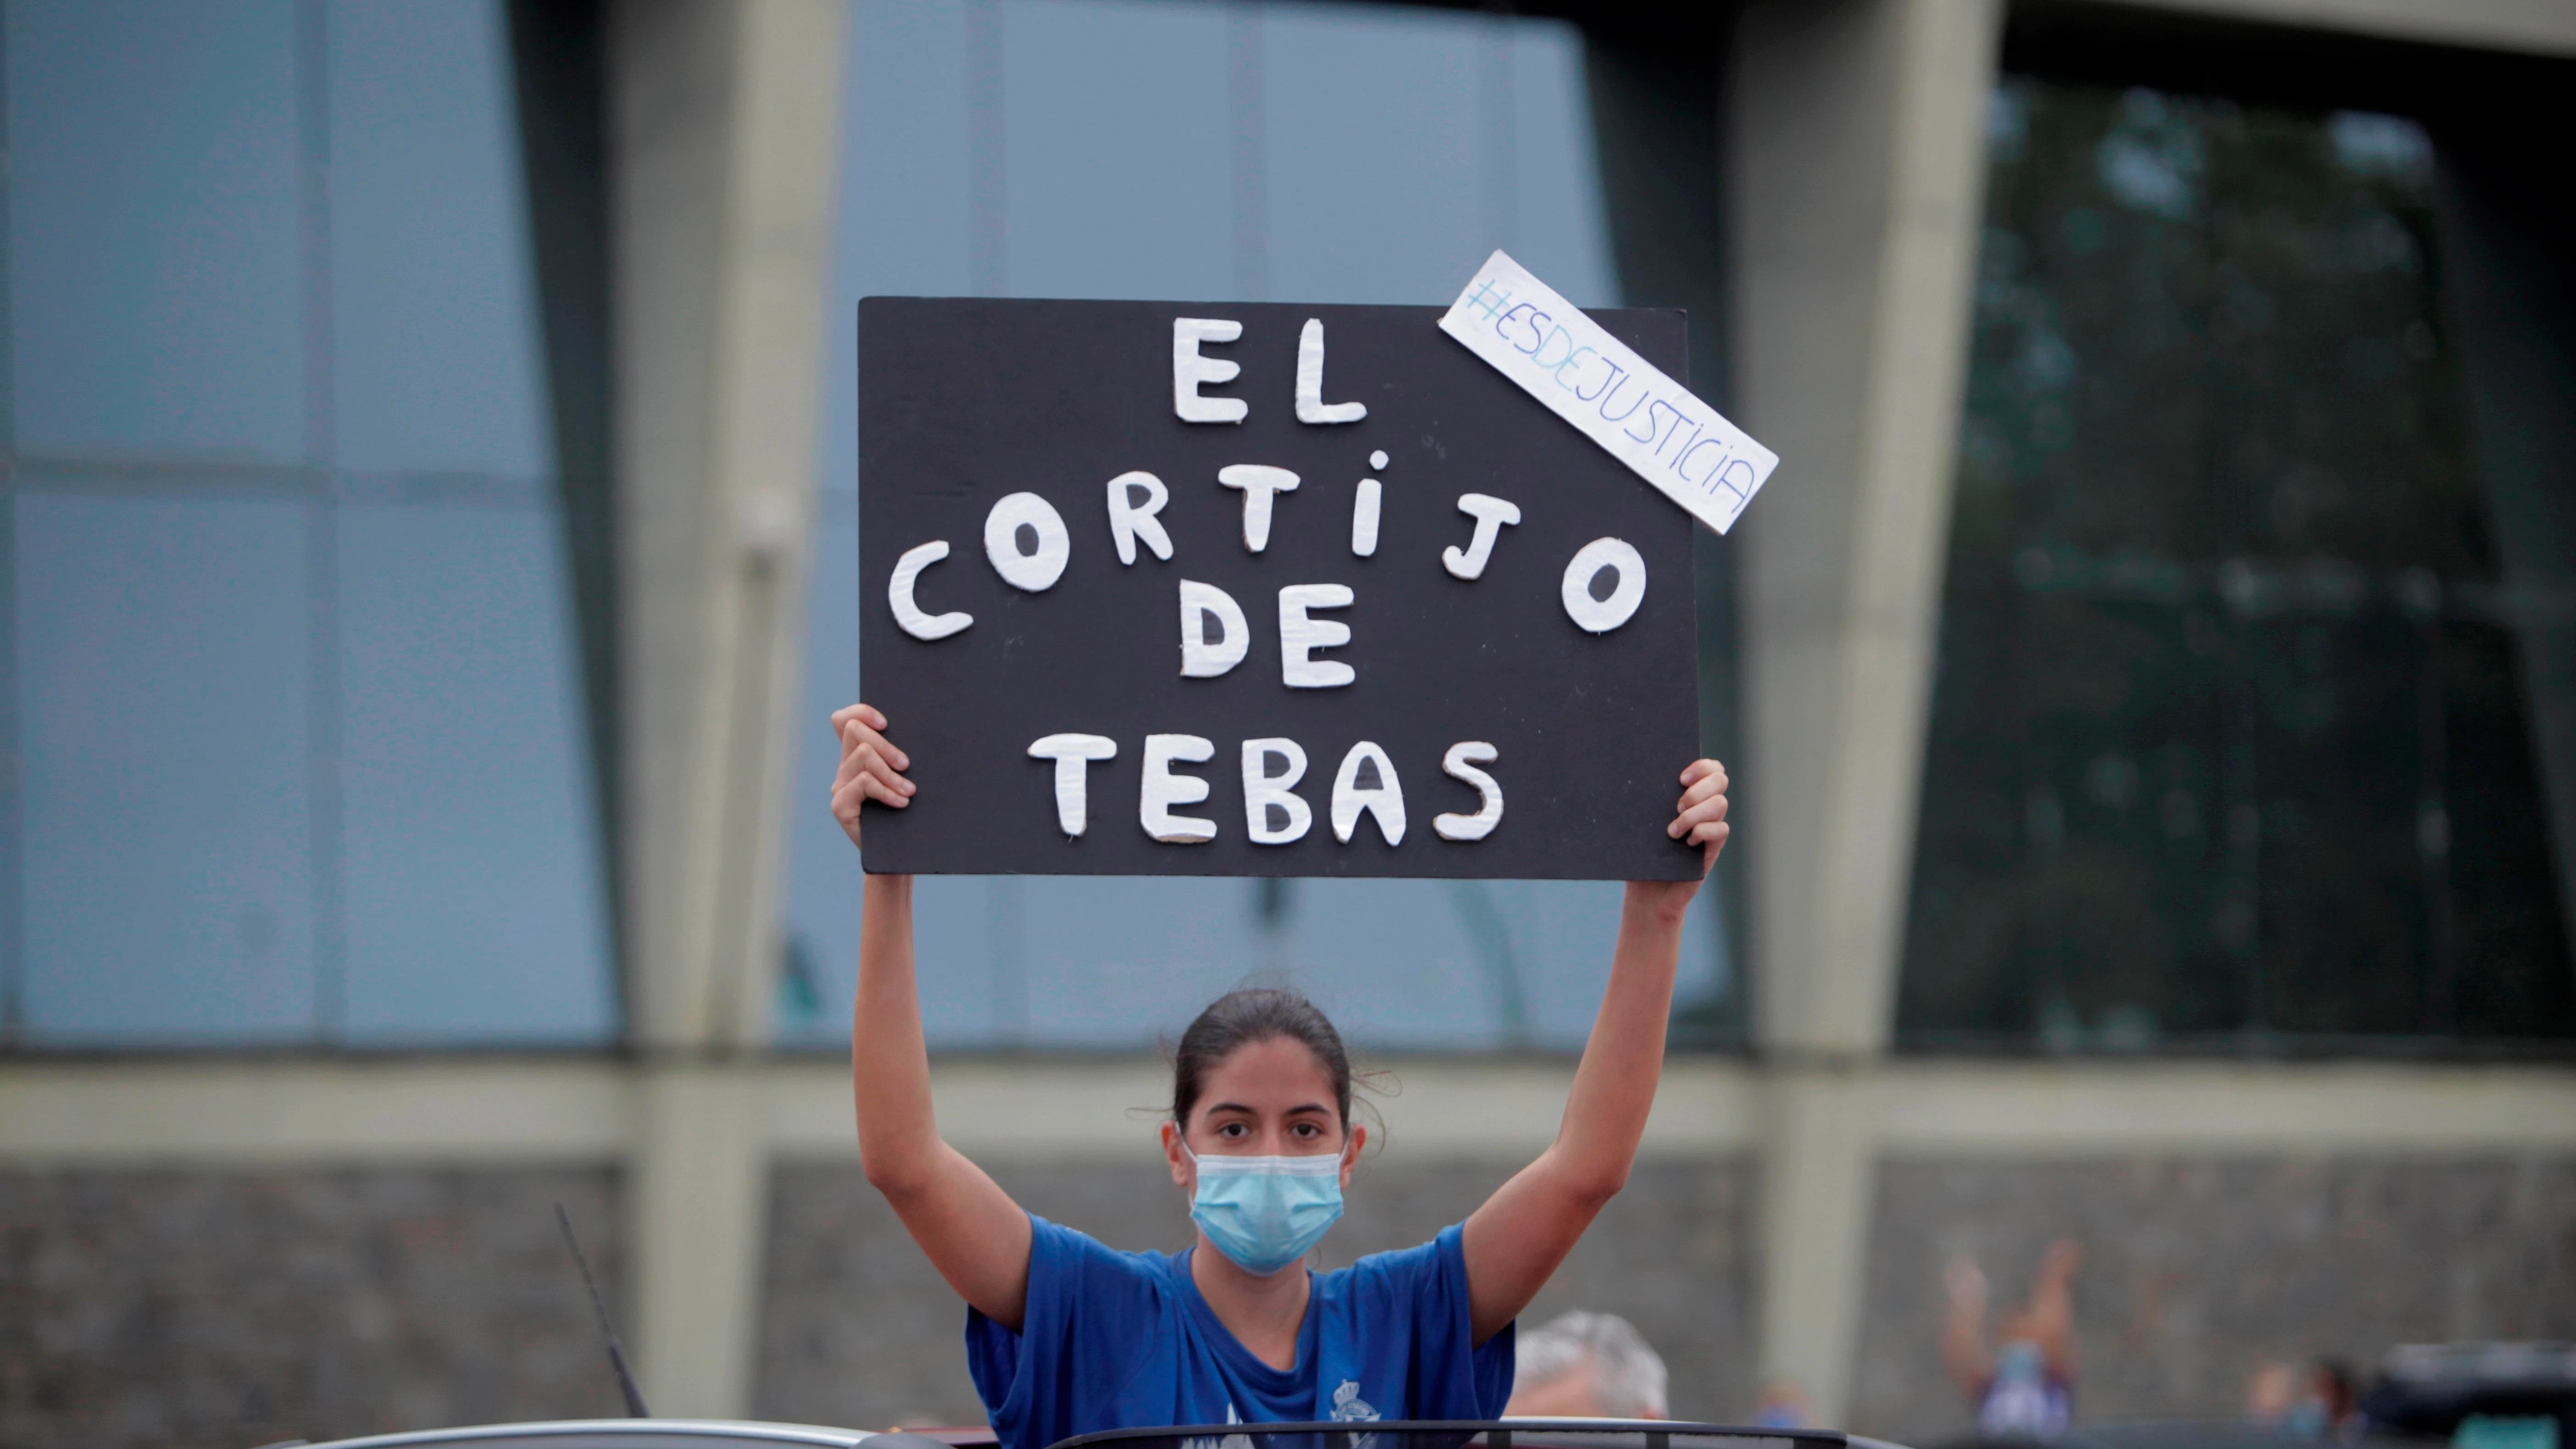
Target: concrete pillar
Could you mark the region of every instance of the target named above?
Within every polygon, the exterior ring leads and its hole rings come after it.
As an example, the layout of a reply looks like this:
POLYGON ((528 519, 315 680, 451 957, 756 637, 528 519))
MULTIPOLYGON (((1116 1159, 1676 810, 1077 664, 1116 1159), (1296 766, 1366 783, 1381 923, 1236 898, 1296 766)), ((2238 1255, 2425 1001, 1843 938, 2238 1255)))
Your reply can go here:
POLYGON ((1783 1381, 1797 1385, 1824 1426, 1844 1426, 1852 1399, 1852 1364, 1866 1275, 1866 1252, 1878 1137, 1869 1074, 1855 1069, 1804 1065, 1766 1071, 1753 1116, 1762 1155, 1756 1228, 1761 1246, 1758 1333, 1761 1383, 1783 1381))
POLYGON ((1735 270, 1735 388, 1742 421, 1786 460, 1742 527, 1748 732, 1740 818, 1761 844, 1753 853, 1756 1038, 1771 1064, 1764 1117, 1764 1373, 1796 1382, 1830 1423, 1847 1408, 1867 1227, 1873 1126, 1856 1075, 1886 1048, 1903 931, 1980 204, 1982 126, 2002 18, 1995 0, 1756 0, 1741 12, 1729 59, 1728 197, 1735 270))
POLYGON ((831 259, 847 7, 836 0, 627 0, 608 12, 617 417, 617 517, 623 677, 627 979, 630 1034, 642 1050, 630 1210, 637 1254, 639 1375, 649 1404, 663 1415, 737 1416, 748 1412, 767 1167, 758 1095, 717 1060, 765 1041, 778 952, 788 786, 795 719, 831 259))
POLYGON ((823 336, 831 293, 831 240, 847 8, 830 0, 633 0, 611 12, 611 155, 614 159, 620 572, 625 678, 630 1014, 640 1045, 688 1050, 730 1049, 762 1040, 778 947, 777 900, 811 515, 823 336))
POLYGON ((636 1374, 648 1405, 660 1417, 736 1418, 750 1415, 766 1222, 768 1098, 757 1069, 747 1065, 669 1065, 650 1068, 639 1079, 638 1139, 627 1188, 637 1313, 636 1374))

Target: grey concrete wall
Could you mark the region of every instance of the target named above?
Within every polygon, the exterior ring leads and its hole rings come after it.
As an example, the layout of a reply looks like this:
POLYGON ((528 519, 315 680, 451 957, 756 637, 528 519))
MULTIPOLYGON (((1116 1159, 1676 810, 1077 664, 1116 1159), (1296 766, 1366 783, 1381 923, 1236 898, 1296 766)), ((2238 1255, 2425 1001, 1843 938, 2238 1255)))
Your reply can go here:
POLYGON ((21 1449, 186 1445, 213 1449, 491 1420, 621 1412, 616 1390, 552 1212, 559 1199, 573 1214, 613 1304, 620 1278, 616 1176, 604 1170, 0 1171, 0 1442, 21 1449))
POLYGON ((1965 1431, 1968 1409, 1943 1377, 1935 1337, 1943 1303, 1942 1268, 1954 1252, 1974 1253, 1990 1278, 1998 1307, 2020 1300, 2042 1247, 2060 1233, 2078 1238, 2088 1255, 2075 1289, 2082 1372, 2075 1403, 2079 1419, 2236 1414, 2249 1370, 2259 1359, 2344 1355, 2366 1366, 2393 1343, 2474 1338, 2576 1338, 2576 1159, 2145 1159, 2083 1163, 1886 1163, 1877 1177, 1852 1428, 1924 1444, 1965 1431))
MULTIPOLYGON (((869 1427, 905 1422, 982 1423, 983 1415, 963 1366, 963 1309, 852 1165, 795 1165, 774 1171, 755 1410, 765 1417, 869 1427)), ((1751 1170, 1737 1163, 1647 1163, 1591 1232, 1524 1320, 1527 1324, 1577 1306, 1626 1313, 1664 1354, 1673 1372, 1672 1407, 1679 1415, 1742 1415, 1752 1399, 1751 1170)), ((995 1176, 1029 1209, 1126 1249, 1174 1249, 1190 1240, 1185 1209, 1140 1135, 1136 1163, 1003 1167, 995 1176)), ((1348 1216, 1324 1245, 1328 1267, 1369 1252, 1417 1244, 1468 1213, 1501 1181, 1512 1165, 1389 1160, 1368 1163, 1350 1191, 1348 1216)))
MULTIPOLYGON (((510 1418, 614 1414, 620 1408, 550 1213, 560 1198, 580 1222, 615 1308, 620 1298, 619 1182, 608 1169, 0 1170, 0 1442, 13 1446, 234 1445, 510 1418)), ((2576 1157, 2486 1155, 2448 1159, 2176 1159, 1882 1163, 1874 1191, 1853 1427, 1927 1443, 1964 1429, 1967 1414, 1941 1375, 1935 1344, 1942 1266, 1953 1252, 1975 1253, 2008 1301, 2051 1236, 2073 1234, 2090 1253, 2077 1289, 2085 1419, 2234 1412, 2254 1361, 2340 1353, 2366 1362, 2394 1342, 2494 1336, 2576 1338, 2576 1157)), ((771 1169, 754 1411, 765 1416, 876 1428, 906 1419, 980 1420, 962 1365, 962 1310, 851 1164, 800 1164, 771 1169)), ((1754 1395, 1756 1170, 1740 1161, 1645 1163, 1525 1321, 1581 1305, 1629 1314, 1671 1362, 1677 1415, 1741 1418, 1754 1395)), ((1135 1163, 1004 1167, 1002 1183, 1034 1209, 1127 1248, 1172 1248, 1188 1239, 1182 1207, 1142 1143, 1135 1163)), ((1474 1208, 1509 1166, 1397 1156, 1367 1165, 1327 1261, 1417 1242, 1474 1208)))

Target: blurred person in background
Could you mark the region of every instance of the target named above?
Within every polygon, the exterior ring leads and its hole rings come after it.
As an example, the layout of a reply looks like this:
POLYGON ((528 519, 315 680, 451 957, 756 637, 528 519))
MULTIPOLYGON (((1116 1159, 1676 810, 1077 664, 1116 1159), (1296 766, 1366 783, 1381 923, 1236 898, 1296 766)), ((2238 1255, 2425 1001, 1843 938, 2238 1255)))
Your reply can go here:
POLYGON ((2247 1381, 2244 1416, 2247 1423, 2256 1427, 2284 1429, 2302 1396, 2299 1372, 2288 1362, 2272 1359, 2259 1361, 2247 1381))
POLYGON ((2079 1244, 2062 1237, 2044 1251, 2026 1303, 2001 1317, 1990 1348, 1985 1330, 1990 1285, 1972 1256, 1954 1257, 1944 1277, 1949 1305, 1940 1337, 1943 1360, 1954 1380, 1975 1406, 1978 1432, 1984 1438, 2053 1439, 2063 1434, 2071 1422, 2072 1392, 2076 1377, 2070 1283, 2083 1258, 2079 1244))
POLYGON ((1772 1379, 1764 1385, 1757 1399, 1753 1421, 1756 1426, 1774 1429, 1800 1429, 1812 1427, 1813 1410, 1798 1383, 1787 1379, 1772 1379))
POLYGON ((2314 1362, 2303 1371, 2282 1360, 2267 1360, 2259 1363, 2248 1381, 2244 1417, 2249 1424, 2300 1439, 2350 1441, 2359 1437, 2366 1421, 2358 1411, 2354 1374, 2348 1363, 2329 1357, 2314 1362))
POLYGON ((2313 1362, 2308 1371, 2305 1389, 2283 1419, 2282 1428, 2302 1438, 2346 1440, 2357 1438, 2364 1423, 2356 1408, 2355 1376, 2350 1366, 2340 1359, 2326 1358, 2313 1362))
POLYGON ((1522 1333, 1517 1344, 1515 1388, 1505 1410, 1507 1417, 1667 1419, 1667 1370, 1662 1360, 1628 1321, 1616 1315, 1577 1310, 1563 1314, 1538 1329, 1522 1333))

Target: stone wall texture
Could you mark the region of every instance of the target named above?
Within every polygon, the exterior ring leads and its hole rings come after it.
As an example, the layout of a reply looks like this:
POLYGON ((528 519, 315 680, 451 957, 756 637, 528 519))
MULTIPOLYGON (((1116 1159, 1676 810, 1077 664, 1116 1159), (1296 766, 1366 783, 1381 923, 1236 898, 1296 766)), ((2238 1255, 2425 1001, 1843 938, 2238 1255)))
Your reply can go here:
MULTIPOLYGON (((765 1418, 871 1427, 908 1423, 982 1423, 985 1416, 963 1369, 963 1309, 853 1165, 783 1165, 774 1173, 756 1407, 765 1418)), ((1750 1236, 1753 1179, 1743 1163, 1643 1163, 1522 1322, 1530 1325, 1574 1306, 1615 1311, 1630 1317, 1668 1361, 1677 1416, 1741 1416, 1750 1408, 1755 1324, 1750 1236)), ((1149 1150, 1141 1147, 1134 1165, 1001 1166, 993 1175, 1028 1209, 1125 1249, 1174 1249, 1191 1241, 1184 1203, 1149 1150)), ((1350 1190, 1348 1214, 1323 1246, 1328 1268, 1366 1253, 1418 1244, 1471 1211, 1520 1163, 1420 1161, 1392 1156, 1368 1162, 1350 1190)))
POLYGON ((1877 1176, 1852 1427, 1862 1432, 1929 1444, 1960 1436, 1969 1426, 1968 1406, 1945 1379, 1937 1350, 1944 1266, 1955 1253, 1973 1254, 1989 1277, 1997 1310, 2020 1301, 2042 1248, 2060 1234, 2076 1238, 2087 1254, 2074 1291, 2082 1376, 2075 1396, 2078 1419, 2235 1415, 2256 1362, 2342 1356, 2366 1368, 2395 1343, 2488 1338, 2576 1338, 2576 1161, 2479 1157, 2378 1160, 2321 1157, 2308 1160, 2155 1159, 2036 1163, 1883 1162, 1877 1176))
MULTIPOLYGON (((615 1311, 621 1282, 618 1179, 610 1169, 0 1170, 0 1443, 19 1449, 65 1446, 231 1446, 493 1420, 616 1414, 620 1402, 551 1214, 557 1199, 573 1211, 615 1311)), ((1905 1441, 1935 1444, 1966 1429, 1967 1409, 1942 1376, 1936 1345, 1943 1264, 1960 1252, 1982 1262, 2001 1305, 2018 1298, 2045 1243, 2070 1234, 2089 1254, 2077 1286, 2083 1419, 2233 1414, 2256 1362, 2340 1354, 2366 1364, 2396 1342, 2492 1337, 2576 1339, 2576 1159, 2479 1158, 1882 1162, 1876 1177, 1852 1426, 1905 1441)), ((864 1427, 982 1419, 962 1366, 962 1310, 852 1163, 785 1163, 772 1171, 754 1411, 766 1417, 864 1427)), ((1757 1299, 1753 1166, 1726 1161, 1644 1163, 1523 1322, 1578 1306, 1626 1313, 1668 1359, 1676 1415, 1740 1420, 1753 1404, 1757 1299)), ((1190 1238, 1182 1203, 1147 1149, 1132 1163, 1004 1164, 995 1176, 1029 1208, 1123 1248, 1174 1248, 1190 1238)), ((1326 1262, 1420 1242, 1473 1209, 1517 1163, 1410 1157, 1400 1150, 1365 1165, 1326 1262)))
POLYGON ((558 1200, 571 1212, 614 1310, 620 1277, 616 1175, 605 1170, 50 1171, 0 1169, 0 1443, 15 1449, 109 1449, 164 1445, 219 1449, 475 1422, 622 1413, 621 1402, 552 1209, 558 1200))

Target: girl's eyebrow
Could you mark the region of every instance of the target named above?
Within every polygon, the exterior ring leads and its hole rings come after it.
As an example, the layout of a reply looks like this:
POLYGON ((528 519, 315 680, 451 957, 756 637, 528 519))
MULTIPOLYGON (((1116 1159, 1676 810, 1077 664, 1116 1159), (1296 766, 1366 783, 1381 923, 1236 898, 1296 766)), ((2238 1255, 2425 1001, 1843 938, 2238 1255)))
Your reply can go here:
MULTIPOLYGON (((1231 1112, 1254 1116, 1258 1115, 1256 1109, 1245 1104, 1230 1102, 1217 1102, 1203 1109, 1210 1115, 1231 1112)), ((1308 1102, 1289 1108, 1284 1115, 1293 1116, 1312 1113, 1317 1114, 1325 1113, 1328 1109, 1323 1103, 1308 1102)))

